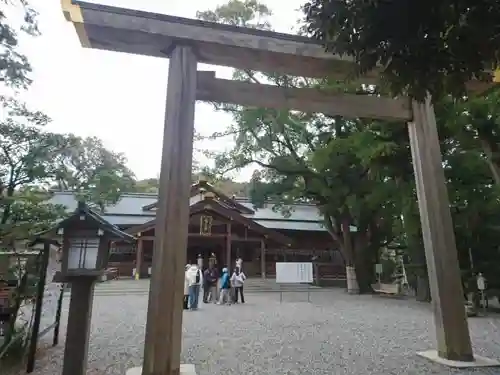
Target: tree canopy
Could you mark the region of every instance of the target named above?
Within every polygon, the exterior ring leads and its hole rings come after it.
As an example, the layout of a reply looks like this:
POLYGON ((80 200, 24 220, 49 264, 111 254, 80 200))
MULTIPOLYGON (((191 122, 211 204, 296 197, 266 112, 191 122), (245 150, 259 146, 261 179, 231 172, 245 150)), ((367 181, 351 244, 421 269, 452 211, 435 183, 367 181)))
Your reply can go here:
POLYGON ((4 241, 20 238, 46 228, 65 214, 63 208, 49 202, 50 190, 71 190, 76 192, 79 198, 102 209, 105 205, 115 203, 122 192, 129 191, 134 182, 133 173, 128 169, 124 156, 107 150, 98 138, 83 138, 70 134, 59 134, 48 131, 43 127, 50 121, 43 113, 31 111, 23 104, 12 98, 4 101, 0 118, 0 235, 4 241))
POLYGON ((387 0, 309 0, 304 7, 308 32, 324 44, 327 50, 335 54, 352 57, 357 64, 359 75, 375 69, 379 70, 393 95, 407 94, 416 98, 423 98, 428 90, 435 98, 440 98, 450 93, 457 97, 463 96, 466 91, 465 83, 473 79, 491 79, 490 72, 499 66, 500 58, 500 26, 498 22, 500 15, 500 3, 495 0, 478 0, 473 2, 465 0, 422 1, 406 0, 391 1, 387 0))
MULTIPOLYGON (((209 138, 232 137, 232 145, 227 149, 210 155, 215 162, 215 168, 220 174, 252 165, 256 166, 250 188, 251 199, 257 207, 269 202, 286 217, 293 208, 292 203, 303 202, 315 204, 324 218, 324 225, 332 237, 332 246, 341 249, 347 265, 354 265, 361 291, 368 291, 374 275, 373 265, 390 246, 405 256, 411 284, 418 289, 419 299, 429 299, 425 260, 410 150, 406 124, 360 119, 351 119, 292 111, 245 107, 215 103, 216 108, 231 114, 234 120, 224 131, 215 133, 209 138)), ((500 262, 500 255, 496 240, 500 232, 496 223, 500 210, 498 183, 500 154, 498 148, 498 92, 494 91, 483 97, 456 98, 451 95, 442 95, 435 103, 445 170, 461 265, 465 275, 470 274, 472 268, 487 273, 493 284, 500 284, 490 266, 500 262), (490 218, 491 224, 487 225, 479 219, 480 214, 490 218)), ((271 28, 269 21, 270 10, 261 3, 233 0, 210 11, 197 13, 199 17, 208 20, 249 27, 271 28)), ((326 77, 320 80, 236 70, 232 79, 290 87, 322 87, 347 92, 360 89, 350 84, 340 84, 326 77)), ((392 86, 393 94, 407 93, 418 95, 422 81, 418 77, 410 82, 403 81, 402 87, 392 86)))
POLYGON ((22 102, 19 94, 31 84, 31 66, 26 56, 20 52, 19 37, 23 33, 33 36, 39 35, 36 20, 37 13, 27 0, 0 0, 0 86, 4 95, 0 95, 0 244, 9 244, 46 228, 65 215, 64 207, 49 203, 52 189, 76 191, 81 199, 102 208, 107 204, 115 203, 122 192, 130 190, 134 180, 133 173, 127 168, 125 156, 106 149, 101 140, 94 137, 84 138, 69 134, 59 134, 48 131, 45 126, 51 121, 48 116, 22 102))
POLYGON ((5 85, 19 89, 28 87, 32 81, 29 75, 32 69, 27 57, 19 51, 19 37, 20 33, 25 33, 34 36, 38 35, 37 13, 28 0, 0 0, 0 81, 5 85))

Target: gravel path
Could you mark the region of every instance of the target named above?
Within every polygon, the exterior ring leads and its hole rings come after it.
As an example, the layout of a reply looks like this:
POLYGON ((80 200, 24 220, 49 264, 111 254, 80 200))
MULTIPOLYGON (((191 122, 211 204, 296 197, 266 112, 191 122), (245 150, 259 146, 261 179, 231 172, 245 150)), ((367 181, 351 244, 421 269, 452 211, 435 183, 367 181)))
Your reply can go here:
MULTIPOLYGON (((195 363, 199 375, 229 374, 248 375, 258 374, 281 375, 334 375, 353 374, 359 375, 426 374, 499 374, 500 369, 452 370, 429 362, 415 355, 416 351, 434 348, 434 329, 429 305, 409 301, 369 296, 348 296, 340 289, 311 293, 311 303, 306 303, 304 295, 287 293, 282 304, 277 293, 249 295, 246 305, 227 306, 205 305, 199 311, 184 313, 183 359, 184 363, 195 363)), ((89 375, 124 375, 127 368, 141 364, 147 301, 147 296, 107 297, 95 297, 92 332, 89 353, 89 375)), ((500 357, 500 317, 469 319, 470 328, 476 352, 490 357, 500 357)), ((47 350, 39 360, 34 375, 59 375, 64 344, 62 339, 59 347, 47 350)))

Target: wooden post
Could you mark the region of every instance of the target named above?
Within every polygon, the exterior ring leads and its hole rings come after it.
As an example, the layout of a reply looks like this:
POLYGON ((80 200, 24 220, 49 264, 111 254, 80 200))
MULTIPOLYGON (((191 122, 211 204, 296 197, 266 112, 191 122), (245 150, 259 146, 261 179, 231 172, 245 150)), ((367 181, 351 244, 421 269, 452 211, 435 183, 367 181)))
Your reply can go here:
POLYGON ((47 271, 50 255, 50 242, 46 239, 43 244, 43 248, 40 266, 39 279, 37 286, 37 291, 36 304, 32 332, 29 344, 27 366, 27 373, 32 373, 34 369, 38 339, 40 328, 43 304, 47 275, 47 271))
POLYGON ((434 109, 428 97, 424 103, 412 102, 414 119, 408 125, 423 236, 429 278, 436 330, 437 344, 437 349, 439 357, 449 360, 462 361, 473 361, 473 356, 464 303, 464 299, 454 233, 449 205, 449 201, 445 181, 434 109))
POLYGON ((137 280, 141 278, 141 273, 143 261, 143 240, 140 236, 137 242, 136 253, 136 270, 135 279, 137 280))
POLYGON ((62 375, 87 375, 87 365, 88 343, 90 332, 90 327, 94 290, 96 279, 95 277, 75 277, 71 284, 71 295, 69 308, 67 328, 62 375))
POLYGON ((177 375, 180 370, 180 356, 181 352, 184 274, 188 234, 189 212, 189 194, 191 181, 196 83, 197 58, 190 46, 178 45, 173 49, 170 59, 162 156, 159 193, 159 202, 156 220, 152 276, 149 299, 142 375, 177 375))
POLYGON ((57 346, 59 342, 60 323, 61 319, 62 311, 63 298, 64 298, 65 283, 61 283, 61 287, 57 305, 55 323, 54 329, 53 342, 53 346, 57 346))
POLYGON ((260 242, 260 250, 261 266, 260 264, 261 270, 261 278, 264 279, 266 278, 266 268, 265 249, 265 243, 263 239, 260 242))
POLYGON ((231 222, 229 222, 226 227, 227 231, 226 236, 226 261, 229 274, 231 275, 232 266, 231 263, 231 250, 232 246, 231 231, 232 230, 231 226, 231 222))

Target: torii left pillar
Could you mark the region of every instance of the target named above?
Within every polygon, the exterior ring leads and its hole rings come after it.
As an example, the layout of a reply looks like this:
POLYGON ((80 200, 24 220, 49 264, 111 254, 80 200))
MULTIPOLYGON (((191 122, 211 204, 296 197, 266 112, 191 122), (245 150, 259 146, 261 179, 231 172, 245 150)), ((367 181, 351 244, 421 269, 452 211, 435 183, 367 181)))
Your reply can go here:
POLYGON ((129 370, 126 375, 164 375, 195 374, 194 365, 180 365, 182 333, 183 295, 189 216, 189 196, 191 180, 194 127, 194 114, 196 95, 197 58, 191 46, 177 45, 173 48, 170 58, 164 131, 159 193, 159 204, 156 217, 155 240, 146 329, 143 367, 129 370))

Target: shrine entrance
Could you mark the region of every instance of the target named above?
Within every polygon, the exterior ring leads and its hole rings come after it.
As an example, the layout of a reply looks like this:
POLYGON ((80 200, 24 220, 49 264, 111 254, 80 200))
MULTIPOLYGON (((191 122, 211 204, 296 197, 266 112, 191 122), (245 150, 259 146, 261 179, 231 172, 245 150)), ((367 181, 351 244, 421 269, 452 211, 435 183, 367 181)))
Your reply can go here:
MULTIPOLYGON (((202 260, 202 268, 208 267, 208 260, 213 254, 217 260, 217 268, 227 267, 233 269, 236 259, 242 258, 245 265, 245 272, 248 277, 257 276, 265 277, 266 271, 266 249, 270 248, 274 250, 287 248, 291 243, 291 239, 281 233, 265 227, 244 216, 234 207, 230 207, 230 202, 224 202, 213 193, 207 192, 197 197, 198 201, 194 201, 189 210, 188 238, 186 247, 175 249, 180 253, 185 253, 186 260, 185 264, 197 264, 200 256, 202 260)), ((154 266, 154 257, 151 257, 156 239, 157 221, 154 219, 144 224, 127 229, 126 232, 138 238, 135 263, 129 266, 138 272, 137 278, 150 276, 149 270, 154 266)), ((172 220, 171 225, 175 226, 177 224, 172 220)))
MULTIPOLYGON (((185 252, 179 250, 187 247, 190 214, 189 191, 191 180, 195 100, 232 103, 238 105, 321 113, 333 116, 395 120, 398 127, 406 122, 408 128, 433 306, 438 349, 428 355, 447 360, 470 362, 474 360, 463 300, 463 292, 436 122, 431 98, 418 102, 407 97, 391 98, 369 95, 352 95, 332 90, 319 90, 315 88, 282 87, 215 78, 215 72, 197 72, 198 63, 202 63, 288 75, 344 81, 357 68, 351 59, 326 53, 324 47, 310 38, 220 24, 77 1, 62 0, 64 15, 73 23, 83 47, 151 56, 170 59, 156 230, 153 277, 148 307, 143 370, 142 375, 165 374, 178 374, 181 370, 180 362, 182 329, 183 268, 186 258, 185 252)), ((367 73, 356 82, 361 85, 381 83, 376 70, 367 73)), ((226 240, 231 247, 231 238, 226 240)))

